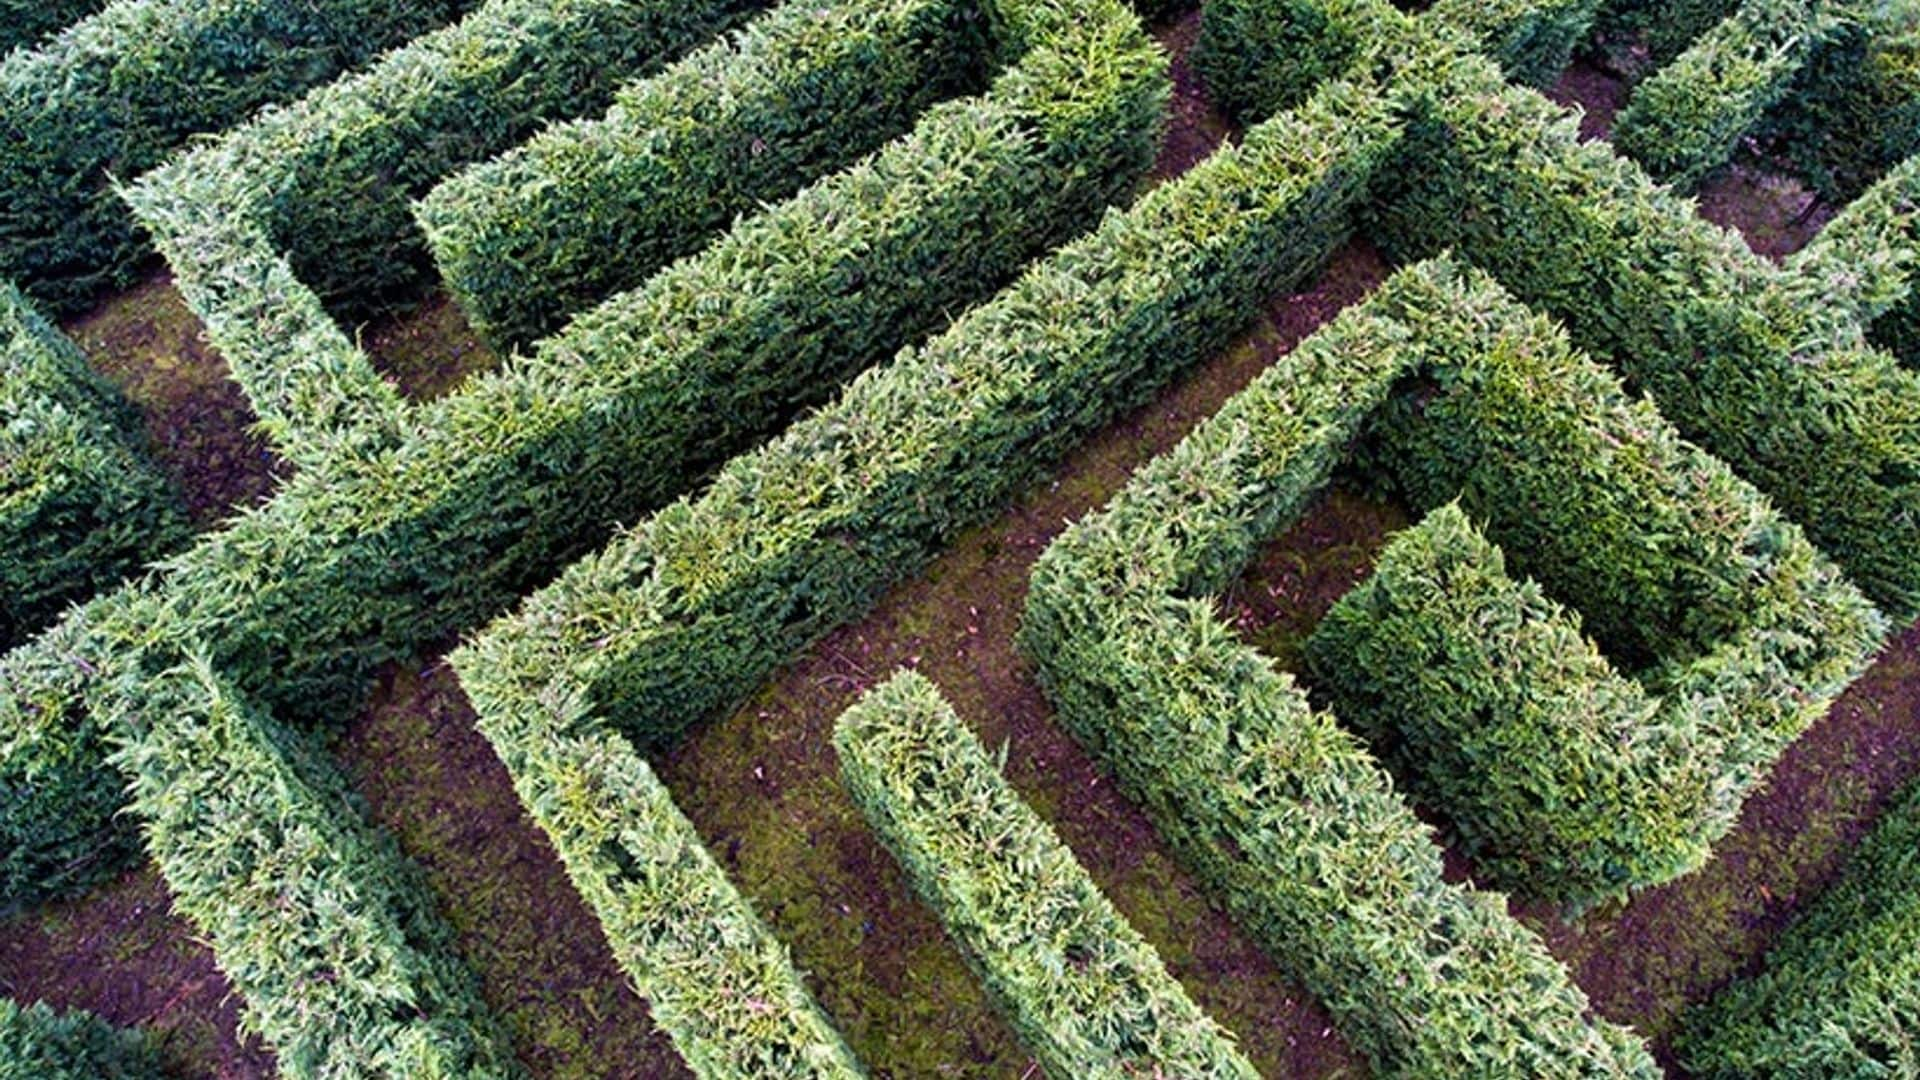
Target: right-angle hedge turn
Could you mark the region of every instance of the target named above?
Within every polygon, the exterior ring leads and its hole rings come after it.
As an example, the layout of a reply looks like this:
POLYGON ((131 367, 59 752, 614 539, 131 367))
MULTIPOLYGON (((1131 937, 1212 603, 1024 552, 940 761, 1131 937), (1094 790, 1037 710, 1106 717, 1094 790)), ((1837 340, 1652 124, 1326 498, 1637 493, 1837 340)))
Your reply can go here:
POLYGON ((125 181, 153 166, 190 135, 225 128, 264 104, 283 101, 454 17, 472 0, 195 0, 119 0, 35 50, 15 51, 0 61, 0 234, 0 277, 8 277, 60 315, 78 311, 105 289, 127 283, 144 249, 128 213, 108 188, 109 173, 125 181))
POLYGON ((845 165, 908 128, 932 102, 984 84, 987 46, 980 0, 840 0, 830 5, 788 3, 652 78, 623 88, 605 117, 553 127, 511 153, 445 180, 414 208, 442 275, 477 330, 499 348, 525 345, 559 328, 566 318, 619 291, 639 285, 662 265, 696 250, 740 213, 789 194, 804 182, 845 165))
POLYGON ((1687 1068, 1704 1080, 1883 1080, 1920 1075, 1920 785, 1897 797, 1875 829, 1856 847, 1838 881, 1813 901, 1767 955, 1760 974, 1737 981, 1688 1013, 1675 1047, 1687 1068))
POLYGON ((856 805, 902 865, 917 894, 934 909, 1051 1077, 1114 1080, 1141 1077, 1184 1077, 1253 1080, 1259 1075, 1234 1047, 1231 1037, 1195 1006, 1149 945, 1112 905, 1063 842, 1008 784, 982 747, 930 682, 911 672, 902 672, 868 694, 840 718, 833 733, 843 778, 856 805))
POLYGON ((78 1009, 59 1014, 42 1001, 23 1007, 10 999, 0 998, 0 1080, 152 1080, 165 1075, 151 1043, 138 1031, 115 1028, 94 1015, 78 1009))
POLYGON ((145 457, 145 439, 129 406, 91 369, 79 349, 36 311, 12 285, 0 280, 0 649, 13 647, 59 615, 61 610, 127 578, 186 539, 185 519, 171 485, 145 457))

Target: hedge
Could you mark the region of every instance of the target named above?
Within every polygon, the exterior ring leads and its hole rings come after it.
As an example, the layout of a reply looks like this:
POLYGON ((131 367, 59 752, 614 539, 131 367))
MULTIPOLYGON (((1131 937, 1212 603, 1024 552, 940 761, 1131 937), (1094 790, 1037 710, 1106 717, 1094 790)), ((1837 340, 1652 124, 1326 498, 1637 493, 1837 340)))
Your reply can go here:
POLYGON ((1604 42, 1611 39, 1620 46, 1636 45, 1644 49, 1646 60, 1656 66, 1667 63, 1682 53, 1699 38, 1738 10, 1744 0, 1605 0, 1600 6, 1595 23, 1596 36, 1604 42))
POLYGON ((673 503, 562 575, 484 633, 491 680, 518 688, 521 700, 564 702, 620 729, 643 748, 667 745, 692 724, 749 694, 762 678, 824 632, 864 610, 887 586, 926 564, 959 529, 985 518, 1033 480, 1069 446, 1220 346, 1276 291, 1307 279, 1342 242, 1375 165, 1389 153, 1398 128, 1375 89, 1342 84, 1146 195, 1127 213, 1108 216, 1099 230, 1036 264, 1013 286, 933 340, 856 379, 834 404, 800 421, 767 446, 729 462, 702 497, 673 503))
POLYGON ((1920 4, 1912 0, 1878 0, 1851 4, 1855 18, 1816 53, 1793 92, 1769 118, 1762 132, 1766 149, 1792 162, 1822 196, 1837 203, 1851 199, 1871 185, 1884 171, 1920 151, 1920 4))
POLYGON ((121 682, 118 701, 138 706, 114 710, 114 764, 125 773, 149 854, 168 886, 172 907, 206 936, 217 964, 245 1003, 244 1025, 273 1048, 279 1070, 290 1077, 403 1076, 518 1077, 522 1072, 480 999, 476 982, 460 961, 423 880, 389 837, 367 824, 345 781, 319 748, 277 724, 214 671, 204 655, 165 630, 165 613, 136 606, 108 630, 126 645, 106 677, 121 682))
POLYGON ((1735 982, 1684 1015, 1675 1051, 1693 1074, 1706 1080, 1801 1077, 1863 1080, 1920 1075, 1920 786, 1898 796, 1871 833, 1855 848, 1839 880, 1818 896, 1777 941, 1758 974, 1735 982))
POLYGON ((843 779, 857 807, 904 869, 916 893, 932 907, 1048 1075, 1062 1078, 1203 1077, 1255 1079, 1259 1074, 1236 1050, 1231 1037, 1195 1005, 1149 945, 1108 900, 1069 849, 1011 787, 931 683, 904 670, 872 691, 840 718, 833 733, 843 779))
POLYGON ((1229 584, 1265 540, 1299 514, 1423 348, 1419 327, 1391 316, 1440 302, 1465 309, 1463 321, 1489 313, 1484 284, 1459 280, 1445 264, 1405 270, 1273 365, 1176 448, 1143 467, 1105 509, 1067 528, 1036 563, 1019 640, 1069 732, 1114 772, 1177 852, 1255 938, 1331 1010, 1343 1033, 1383 1074, 1399 1076, 1658 1076, 1652 1057, 1625 1029, 1586 1019, 1587 1001, 1537 937, 1507 914, 1503 897, 1446 883, 1439 848, 1363 747, 1219 618, 1205 594, 1229 584))
POLYGON ((1832 0, 1745 0, 1737 12, 1703 36, 1672 62, 1639 84, 1614 124, 1612 142, 1621 153, 1642 164, 1655 178, 1689 190, 1732 159, 1741 139, 1756 130, 1765 114, 1790 94, 1796 78, 1823 43, 1843 29, 1846 9, 1832 0))
MULTIPOLYGON (((206 640, 222 673, 287 716, 323 720, 328 703, 357 692, 373 667, 487 618, 632 517, 696 483, 707 468, 830 393, 835 382, 944 322, 944 312, 969 305, 1045 244, 1078 228, 1143 174, 1153 157, 1167 88, 1164 57, 1121 6, 1064 4, 1057 34, 1000 77, 989 96, 943 104, 884 152, 741 224, 709 250, 580 319, 565 333, 455 394, 408 411, 404 442, 392 448, 356 444, 293 476, 270 504, 248 511, 168 564, 159 590, 179 623, 206 640)), ((11 692, 0 698, 0 786, 69 810, 64 821, 23 805, 0 805, 1 898, 31 895, 68 865, 110 866, 115 833, 96 813, 116 800, 98 774, 100 727, 83 699, 89 676, 64 660, 93 621, 128 599, 113 596, 0 663, 11 692)))
POLYGON ((1870 340, 1897 354, 1909 368, 1920 362, 1920 258, 1920 155, 1900 163, 1828 222, 1807 246, 1787 260, 1788 271, 1808 281, 1815 294, 1809 302, 1812 309, 1834 324, 1829 332, 1836 337, 1867 328, 1870 340))
POLYGON ((0 54, 33 43, 62 29, 99 10, 107 0, 0 0, 0 54))
POLYGON ((1420 16, 1404 13, 1387 0, 1211 0, 1205 6, 1192 62, 1224 113, 1243 122, 1257 121, 1300 103, 1318 85, 1374 59, 1484 47, 1510 76, 1531 83, 1550 83, 1569 62, 1574 46, 1585 36, 1599 0, 1439 0, 1420 16))
POLYGON ((442 276, 478 331, 499 349, 525 345, 559 328, 567 316, 643 282, 663 265, 696 251, 740 213, 789 194, 807 180, 831 172, 906 130, 931 103, 981 85, 986 54, 979 4, 968 0, 841 1, 833 5, 784 4, 728 39, 697 52, 656 77, 622 88, 605 117, 551 127, 518 150, 450 176, 413 208, 442 276))
POLYGON ((328 305, 351 318, 367 315, 418 279, 428 265, 424 242, 408 218, 408 199, 458 167, 506 149, 548 120, 605 104, 620 81, 661 64, 755 6, 750 0, 709 0, 690 4, 651 0, 492 0, 467 18, 383 58, 369 70, 317 90, 292 106, 273 110, 147 175, 124 195, 171 264, 180 290, 252 402, 264 428, 289 460, 307 468, 360 438, 391 443, 398 439, 400 398, 326 311, 328 305))
POLYGON ((225 128, 266 104, 285 100, 455 16, 469 0, 321 0, 293 5, 276 0, 119 0, 36 49, 13 52, 0 61, 0 207, 0 277, 9 277, 58 314, 76 313, 104 291, 130 283, 145 250, 131 218, 108 189, 108 173, 127 179, 157 164, 190 135, 225 128))
POLYGON ((1373 233, 1393 255, 1405 259, 1449 248, 1490 271, 1521 300, 1564 321, 1581 350, 1607 358, 1684 433, 1760 488, 1890 614, 1901 620, 1920 610, 1920 517, 1920 377, 1883 352, 1862 347, 1858 328, 1838 327, 1818 302, 1819 284, 1755 256, 1737 235, 1699 219, 1691 202, 1668 192, 1602 144, 1579 142, 1573 116, 1533 92, 1505 85, 1490 64, 1467 56, 1445 78, 1415 91, 1416 135, 1378 193, 1373 233))
POLYGON ((478 726, 504 764, 522 803, 552 844, 575 887, 594 910, 616 961, 649 1006, 649 1013, 697 1075, 708 1078, 861 1077, 864 1071, 809 993, 786 952, 733 886, 656 774, 625 740, 567 706, 522 698, 512 688, 489 677, 494 663, 483 645, 457 650, 451 660, 479 714, 478 726))
POLYGON ((152 1044, 138 1031, 116 1028, 82 1009, 58 1013, 42 1001, 24 1007, 11 1000, 0 998, 0 1080, 150 1080, 166 1074, 152 1044))
POLYGON ((38 314, 10 283, 0 282, 0 553, 0 647, 11 648, 45 626, 66 607, 120 581, 185 539, 185 519, 171 485, 145 457, 143 433, 131 408, 94 372, 75 345, 38 314))

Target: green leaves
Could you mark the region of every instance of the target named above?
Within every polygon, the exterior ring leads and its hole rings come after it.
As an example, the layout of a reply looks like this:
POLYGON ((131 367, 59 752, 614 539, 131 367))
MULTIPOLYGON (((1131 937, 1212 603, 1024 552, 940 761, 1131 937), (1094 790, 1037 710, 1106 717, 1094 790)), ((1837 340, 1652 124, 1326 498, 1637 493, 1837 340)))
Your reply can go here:
POLYGON ((117 1029, 92 1014, 76 1009, 60 1014, 41 1001, 25 1007, 7 999, 0 999, 0 1080, 149 1080, 162 1074, 162 1065, 150 1042, 138 1031, 117 1029))

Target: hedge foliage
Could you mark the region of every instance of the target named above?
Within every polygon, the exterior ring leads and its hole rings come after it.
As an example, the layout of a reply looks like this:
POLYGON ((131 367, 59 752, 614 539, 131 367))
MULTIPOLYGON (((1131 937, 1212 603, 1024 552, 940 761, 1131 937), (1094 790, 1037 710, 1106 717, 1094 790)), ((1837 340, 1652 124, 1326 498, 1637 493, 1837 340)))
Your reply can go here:
POLYGON ((1442 265, 1405 270, 1264 372, 1171 452, 1144 466, 1102 512, 1069 527, 1035 565, 1020 641, 1070 732, 1111 769, 1172 845, 1252 935, 1331 1009, 1347 1038, 1385 1074, 1400 1076, 1657 1076, 1652 1058, 1626 1030, 1586 1019, 1587 1001, 1538 939, 1506 913, 1503 897, 1445 883, 1438 846, 1361 745, 1219 618, 1203 594, 1228 584, 1265 540, 1301 511, 1419 352, 1420 330, 1389 313, 1430 308, 1436 295, 1478 317, 1485 288, 1442 265))
POLYGON ((224 129, 266 103, 283 101, 455 16, 469 0, 316 0, 290 5, 279 0, 119 0, 36 49, 13 52, 0 61, 0 225, 0 271, 60 315, 80 310, 103 291, 127 284, 145 250, 131 218, 109 190, 108 174, 127 179, 155 165, 192 134, 224 129))
POLYGON ((1231 338, 1266 296, 1308 277, 1343 240, 1375 166, 1389 153, 1398 130, 1376 90, 1342 84, 1305 108, 1249 133, 1240 148, 1223 150, 1031 269, 1007 290, 931 341, 856 379, 834 404, 796 424, 763 448, 730 461, 701 498, 674 503, 568 571, 486 632, 491 679, 517 686, 524 699, 568 702, 621 729, 642 747, 669 743, 693 723, 732 703, 817 636, 865 609, 882 590, 929 560, 956 531, 991 514, 1071 444, 1231 338))
POLYGON ((1744 0, 1605 0, 1600 6, 1595 23, 1596 35, 1601 38, 1636 43, 1646 50, 1647 58, 1655 66, 1667 63, 1682 53, 1699 38, 1738 10, 1744 0))
POLYGON ((1884 171, 1920 151, 1920 4, 1912 0, 1853 0, 1851 20, 1813 58, 1795 89, 1762 129, 1767 149, 1793 162, 1820 194, 1832 202, 1844 202, 1868 188, 1884 171))
POLYGON ((1666 66, 1639 84, 1614 123, 1612 143, 1621 153, 1642 164, 1655 178, 1688 190, 1732 159, 1741 139, 1757 129, 1766 113, 1790 94, 1798 76, 1823 44, 1845 27, 1847 6, 1834 0, 1745 0, 1737 12, 1707 33, 1666 66))
MULTIPOLYGON (((410 410, 399 445, 351 444, 291 478, 271 503, 245 513, 168 564, 160 591, 176 622, 206 641, 221 672, 287 716, 322 720, 328 704, 357 691, 374 664, 404 655, 497 612, 610 531, 698 481, 705 470, 830 393, 834 384, 981 297, 1044 245, 1079 228, 1143 174, 1154 156, 1167 87, 1165 58, 1122 6, 1048 2, 1032 5, 1041 42, 996 80, 992 94, 936 106, 912 132, 869 159, 742 223, 707 251, 581 318, 565 333, 450 396, 410 410)), ((34 806, 0 805, 1 898, 38 892, 42 876, 73 882, 66 866, 107 867, 119 842, 99 811, 117 801, 97 765, 102 728, 84 699, 89 677, 63 660, 100 616, 129 601, 113 595, 0 663, 11 692, 0 698, 0 788, 35 792, 34 806), (41 815, 39 805, 63 807, 65 817, 41 815)))
POLYGON ((187 918, 210 943, 216 962, 245 1003, 244 1025, 273 1047, 280 1072, 292 1077, 432 1076, 517 1077, 522 1072, 478 995, 477 983, 459 960, 426 886, 389 837, 364 822, 362 810, 323 751, 279 725, 214 672, 204 655, 166 631, 166 615, 155 608, 135 607, 108 629, 125 647, 109 670, 119 706, 109 720, 117 745, 111 759, 128 778, 133 810, 143 823, 147 849, 168 886, 173 910, 187 918))
POLYGON ((1707 1080, 1764 1080, 1768 1078, 1815 1077, 1837 1080, 1881 1080, 1920 1075, 1920 786, 1899 795, 1870 834, 1854 850, 1839 880, 1817 897, 1772 947, 1760 973, 1732 984, 1685 1015, 1675 1049, 1692 1074, 1707 1080))
POLYGON ((666 263, 696 251, 737 216, 846 164, 908 129, 931 103, 981 85, 986 51, 980 4, 971 0, 844 0, 830 5, 785 3, 727 39, 694 53, 656 77, 623 87, 605 117, 551 127, 518 150, 450 176, 414 207, 444 279, 480 334, 500 348, 525 345, 559 328, 568 316, 643 282, 666 263))
POLYGON ((106 0, 0 0, 0 54, 31 44, 66 27, 95 12, 105 5, 106 0))
POLYGON ((1669 192, 1601 144, 1579 142, 1572 116, 1533 92, 1504 84, 1491 65, 1467 56, 1443 79, 1415 89, 1416 135, 1379 193, 1374 236, 1402 259, 1450 248, 1490 272, 1523 301, 1564 321, 1580 349, 1607 358, 1684 433, 1760 488, 1890 614, 1903 619, 1920 609, 1920 517, 1920 378, 1886 353, 1862 346, 1858 327, 1838 324, 1817 300, 1821 285, 1754 255, 1737 235, 1700 220, 1690 202, 1669 192))
POLYGON ((1910 368, 1920 364, 1920 155, 1900 163, 1828 222, 1806 247, 1789 258, 1788 270, 1806 280, 1815 293, 1809 302, 1814 310, 1835 324, 1829 332, 1838 337, 1865 327, 1871 340, 1895 353, 1910 368))
POLYGON ((0 1080, 152 1080, 165 1074, 151 1043, 138 1031, 116 1028, 82 1009, 59 1013, 41 1001, 24 1007, 12 1000, 0 998, 0 1080))
POLYGON ((122 580, 185 539, 185 519, 171 485, 147 459, 137 416, 118 394, 92 371, 76 346, 45 320, 11 284, 0 281, 0 647, 11 648, 53 620, 64 608, 122 580))
POLYGON ((862 813, 903 867, 917 894, 937 913, 1049 1076, 1064 1078, 1202 1077, 1255 1079, 1260 1074, 1239 1054, 1230 1036, 1201 1011, 1164 967, 1157 953, 1112 905, 1070 850, 1013 789, 931 682, 905 670, 869 693, 841 717, 833 733, 844 782, 862 813))
POLYGON ((510 147, 546 121, 605 104, 620 81, 656 67, 755 6, 748 0, 669 3, 664 0, 492 0, 467 18, 384 57, 377 65, 258 118, 150 173, 125 194, 175 271, 175 281, 286 458, 308 468, 359 440, 392 443, 401 427, 399 395, 330 317, 327 305, 354 318, 374 311, 420 277, 428 262, 423 241, 408 217, 408 200, 457 168, 510 147))
POLYGON ((478 711, 478 726, 508 771, 520 800, 552 844, 575 887, 596 913, 615 959, 694 1073, 705 1078, 861 1077, 864 1071, 804 986, 787 953, 732 885, 648 763, 625 740, 582 714, 576 704, 531 699, 491 676, 495 664, 484 643, 457 650, 451 660, 478 711))

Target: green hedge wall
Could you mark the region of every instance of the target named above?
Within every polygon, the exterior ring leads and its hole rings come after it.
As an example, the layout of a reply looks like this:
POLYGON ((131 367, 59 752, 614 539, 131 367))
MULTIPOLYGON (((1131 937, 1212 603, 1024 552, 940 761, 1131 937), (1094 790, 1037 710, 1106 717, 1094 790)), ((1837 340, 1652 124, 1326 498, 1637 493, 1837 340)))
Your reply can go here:
POLYGON ((138 418, 114 390, 94 373, 75 345, 37 313, 11 284, 0 281, 0 647, 12 648, 58 616, 63 609, 131 576, 144 563, 174 548, 186 538, 185 519, 171 486, 146 458, 138 418))
POLYGON ((0 0, 0 55, 18 47, 33 44, 99 10, 108 0, 0 0))
POLYGON ((972 0, 844 0, 832 5, 784 4, 726 40, 692 54, 660 75, 622 89, 605 117, 553 127, 511 153, 449 177, 413 208, 444 279, 482 335, 502 350, 539 339, 609 295, 637 286, 668 262, 692 253, 737 217, 853 160, 906 130, 931 103, 983 85, 986 50, 980 5, 972 0))
MULTIPOLYGON (((408 412, 405 440, 393 448, 355 446, 293 476, 272 503, 245 513, 170 563, 160 590, 179 624, 199 634, 237 685, 292 717, 322 719, 327 704, 357 690, 374 663, 401 656, 498 611, 630 518, 693 485, 706 469, 830 393, 833 385, 974 301, 1044 245, 1081 227, 1143 174, 1154 156, 1167 88, 1165 58, 1119 5, 1063 4, 1057 33, 999 78, 989 96, 944 104, 886 150, 740 225, 715 246, 578 320, 566 333, 459 392, 408 412)), ((100 616, 128 601, 115 595, 0 662, 11 692, 0 698, 0 790, 35 791, 34 803, 64 808, 64 820, 27 805, 0 805, 0 898, 36 894, 44 876, 74 883, 67 866, 108 867, 118 841, 97 812, 117 799, 97 767, 101 729, 86 700, 89 676, 46 649, 74 650, 100 616)))
POLYGON ((1430 308, 1436 294, 1474 318, 1498 310, 1479 281, 1460 284, 1443 264, 1404 271, 1273 365, 1175 449, 1144 467, 1103 511, 1068 528, 1035 565, 1020 641, 1070 732, 1113 771, 1188 865, 1220 896, 1238 921, 1331 1009, 1345 1036, 1386 1075, 1432 1077, 1515 1075, 1658 1076, 1651 1057, 1626 1030, 1586 1019, 1587 1001, 1536 937, 1506 914, 1503 897, 1446 884, 1438 846, 1361 745, 1219 619, 1205 593, 1225 586, 1325 482, 1371 415, 1420 355, 1420 330, 1390 314, 1430 308))
POLYGON ((58 1014, 42 1001, 23 1007, 12 1000, 0 999, 0 1080, 153 1080, 166 1074, 152 1046, 140 1032, 113 1027, 92 1014, 77 1009, 58 1014))
POLYGON ((478 726, 506 767, 522 803, 552 844, 573 884, 597 915, 614 957, 693 1072, 705 1078, 861 1077, 864 1071, 809 993, 785 950, 739 894, 655 773, 630 744, 566 703, 528 699, 490 676, 496 665, 484 641, 457 651, 451 660, 478 712, 478 726))
POLYGON ((1844 202, 1865 190, 1886 170, 1920 151, 1920 3, 1915 0, 1875 0, 1851 4, 1855 17, 1816 54, 1787 100, 1769 118, 1764 130, 1766 148, 1794 163, 1820 194, 1833 202, 1844 202))
POLYGON ((469 0, 322 0, 294 5, 273 0, 120 0, 34 51, 15 51, 0 62, 0 206, 0 272, 59 314, 75 313, 105 290, 128 283, 145 249, 130 217, 108 189, 108 173, 125 180, 151 167, 192 134, 223 129, 265 104, 287 99, 455 16, 469 0))
POLYGON ((1692 1074, 1707 1080, 1765 1080, 1769 1078, 1816 1077, 1837 1080, 1881 1080, 1920 1075, 1920 786, 1899 795, 1872 832, 1855 849, 1839 880, 1816 898, 1775 944, 1760 973, 1732 984, 1685 1014, 1675 1050, 1692 1074))
POLYGON ((1858 328, 1838 328, 1818 302, 1818 283, 1756 257, 1738 236, 1700 220, 1690 201, 1671 194, 1601 144, 1579 142, 1572 115, 1530 91, 1505 85, 1490 63, 1462 57, 1447 77, 1413 93, 1427 96, 1406 157, 1379 190, 1373 234, 1394 254, 1405 259, 1449 248, 1492 273, 1523 301, 1565 321, 1577 346, 1616 365, 1633 388, 1650 395, 1673 424, 1766 493, 1896 619, 1920 611, 1920 517, 1920 375, 1902 369, 1893 357, 1861 346, 1858 328))
POLYGON ((917 894, 937 913, 1049 1076, 1063 1078, 1206 1077, 1254 1079, 1259 1075, 1226 1033, 1194 1004, 1151 947, 1111 904, 1069 849, 1010 786, 931 682, 904 671, 868 694, 840 718, 833 735, 844 780, 857 806, 904 869, 917 894))
POLYGON ((524 700, 574 700, 645 747, 672 742, 691 724, 735 701, 817 636, 865 609, 882 590, 930 559, 957 530, 992 513, 1076 440, 1226 342, 1268 295, 1307 278, 1343 240, 1375 165, 1389 154, 1398 130, 1376 90, 1342 84, 1143 197, 1129 213, 1110 215, 1097 232, 1065 247, 939 337, 862 376, 831 406, 797 423, 764 448, 730 461, 703 496, 666 507, 603 551, 578 563, 487 632, 491 679, 517 686, 524 700))
POLYGON ((1689 190, 1731 160, 1742 138, 1756 131, 1765 115, 1794 89, 1796 78, 1824 43, 1845 26, 1845 10, 1832 0, 1745 0, 1737 12, 1704 35, 1673 61, 1639 84, 1614 123, 1612 142, 1619 152, 1638 162, 1658 179, 1689 190))
POLYGON ((210 943, 216 962, 245 1003, 244 1025, 274 1049, 279 1070, 289 1077, 398 1076, 516 1077, 522 1074, 436 912, 428 888, 389 837, 366 823, 344 780, 319 748, 277 724, 215 673, 204 656, 167 633, 165 612, 133 606, 126 620, 101 629, 126 645, 107 677, 120 682, 119 701, 140 703, 111 717, 117 745, 112 758, 129 782, 132 809, 143 824, 147 849, 168 886, 173 910, 188 919, 210 943))
POLYGON ((1896 354, 1909 369, 1920 363, 1920 224, 1920 155, 1899 163, 1833 218, 1806 247, 1789 258, 1786 266, 1813 290, 1808 306, 1833 324, 1827 332, 1837 338, 1867 328, 1869 339, 1896 354))
POLYGON ((1645 50, 1647 61, 1657 66, 1671 61, 1717 24, 1735 13, 1744 0, 1606 0, 1601 4, 1595 23, 1596 35, 1603 39, 1611 38, 1636 43, 1645 50))

